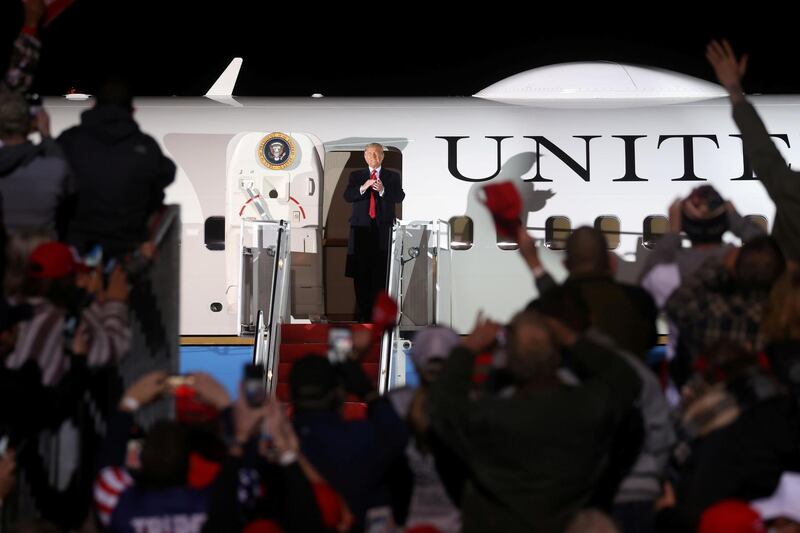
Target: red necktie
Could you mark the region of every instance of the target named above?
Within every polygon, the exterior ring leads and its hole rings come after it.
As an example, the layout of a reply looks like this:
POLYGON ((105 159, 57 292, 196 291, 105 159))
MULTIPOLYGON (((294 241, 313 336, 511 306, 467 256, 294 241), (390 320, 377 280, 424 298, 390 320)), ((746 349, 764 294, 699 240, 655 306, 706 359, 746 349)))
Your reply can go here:
MULTIPOLYGON (((375 191, 370 186, 370 197, 369 212, 369 216, 372 220, 376 218, 376 206, 375 191)), ((370 179, 377 180, 377 171, 373 170, 371 174, 370 179)))

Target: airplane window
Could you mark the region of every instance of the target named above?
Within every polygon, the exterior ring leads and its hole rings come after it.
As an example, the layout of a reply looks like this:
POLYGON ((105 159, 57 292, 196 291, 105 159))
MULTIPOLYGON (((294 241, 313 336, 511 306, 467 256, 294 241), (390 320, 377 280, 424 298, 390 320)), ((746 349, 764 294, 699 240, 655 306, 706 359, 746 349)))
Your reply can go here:
POLYGON ((767 218, 762 215, 754 214, 752 215, 748 215, 743 218, 755 224, 763 229, 765 233, 769 233, 769 226, 767 218))
POLYGON ((517 250, 519 247, 519 245, 515 238, 503 235, 496 231, 496 243, 498 247, 502 250, 517 250))
POLYGON ((667 217, 660 215, 652 215, 645 218, 643 224, 643 238, 642 243, 646 248, 651 249, 654 247, 658 239, 669 231, 669 222, 667 217))
POLYGON ((206 219, 204 225, 204 240, 206 248, 213 251, 223 251, 225 248, 225 216, 213 216, 206 219))
POLYGON ((607 243, 608 249, 611 250, 615 249, 619 246, 620 240, 620 222, 618 217, 614 216, 600 216, 595 219, 594 227, 604 233, 607 243))
POLYGON ((449 219, 449 223, 451 230, 451 248, 454 250, 466 250, 471 248, 473 244, 473 223, 470 217, 464 216, 457 216, 449 219))
POLYGON ((550 216, 545 223, 545 246, 553 250, 564 250, 566 246, 566 241, 571 233, 571 222, 569 218, 564 216, 550 216))

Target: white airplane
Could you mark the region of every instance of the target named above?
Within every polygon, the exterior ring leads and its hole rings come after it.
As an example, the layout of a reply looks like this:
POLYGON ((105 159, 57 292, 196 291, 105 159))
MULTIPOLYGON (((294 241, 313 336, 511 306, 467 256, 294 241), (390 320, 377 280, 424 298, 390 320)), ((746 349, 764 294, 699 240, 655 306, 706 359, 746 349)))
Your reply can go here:
MULTIPOLYGON (((637 262, 663 224, 668 204, 702 182, 711 183, 743 213, 771 221, 775 210, 746 160, 725 92, 720 86, 673 72, 613 63, 571 63, 534 69, 505 79, 470 97, 422 98, 241 98, 232 96, 242 59, 235 59, 203 98, 138 98, 135 117, 144 131, 154 136, 178 167, 177 179, 167 191, 167 202, 182 205, 181 335, 233 335, 237 332, 238 235, 241 218, 258 216, 246 189, 261 191, 270 217, 290 221, 292 245, 292 316, 299 321, 316 314, 345 319, 354 309, 351 281, 343 276, 350 207, 341 197, 350 171, 364 166, 363 149, 367 142, 380 142, 388 148, 384 165, 401 171, 406 198, 401 209, 402 220, 449 220, 452 243, 444 314, 455 329, 469 332, 479 309, 498 320, 506 320, 536 294, 529 274, 511 243, 498 242, 489 214, 480 201, 479 189, 488 183, 513 179, 526 199, 527 225, 543 245, 543 262, 558 276, 564 275, 556 249, 566 229, 595 224, 610 232, 610 244, 623 260, 623 274, 634 278, 637 262)), ((795 96, 757 96, 752 99, 785 157, 795 161, 800 100, 795 96)), ((88 95, 46 99, 55 135, 78 122, 80 113, 91 105, 88 95)))

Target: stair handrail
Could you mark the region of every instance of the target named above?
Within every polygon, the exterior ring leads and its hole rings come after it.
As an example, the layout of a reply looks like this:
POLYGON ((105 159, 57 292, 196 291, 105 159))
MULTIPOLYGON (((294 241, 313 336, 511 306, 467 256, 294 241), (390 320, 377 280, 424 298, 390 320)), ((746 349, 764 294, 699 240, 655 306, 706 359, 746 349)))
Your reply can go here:
MULTIPOLYGON (((280 327, 283 322, 288 320, 289 299, 290 243, 290 225, 286 220, 270 221, 246 218, 241 223, 238 326, 240 336, 254 336, 254 363, 263 365, 265 372, 265 387, 269 394, 274 396, 277 388, 277 370, 279 361, 280 327), (256 249, 274 258, 269 276, 270 288, 268 302, 255 302, 255 306, 249 303, 258 299, 258 285, 253 283, 253 294, 247 297, 245 284, 246 266, 244 261, 245 249, 256 249), (250 224, 255 237, 252 243, 245 243, 246 233, 245 228, 250 224), (256 327, 253 327, 252 318, 261 314, 261 320, 256 320, 256 327), (264 228, 271 228, 272 232, 264 232, 264 228), (269 243, 263 239, 269 235, 269 243), (245 314, 248 321, 245 325, 245 314)), ((250 279, 257 280, 259 275, 257 269, 251 261, 250 279)))
POLYGON ((389 250, 386 289, 389 296, 397 302, 397 315, 395 319, 395 327, 389 328, 383 333, 381 341, 378 383, 378 394, 384 394, 389 390, 391 381, 391 353, 394 342, 399 333, 399 325, 401 313, 402 301, 401 286, 402 266, 401 262, 402 256, 402 238, 398 238, 398 234, 405 225, 401 221, 395 221, 392 228, 389 250))

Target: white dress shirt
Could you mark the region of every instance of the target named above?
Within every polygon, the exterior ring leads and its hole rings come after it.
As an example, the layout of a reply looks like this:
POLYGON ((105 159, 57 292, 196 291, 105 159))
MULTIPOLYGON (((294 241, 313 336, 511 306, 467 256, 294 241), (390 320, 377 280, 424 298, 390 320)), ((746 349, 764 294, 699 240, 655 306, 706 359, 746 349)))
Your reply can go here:
MULTIPOLYGON (((376 177, 380 182, 380 178, 381 168, 383 167, 371 168, 370 166, 370 177, 371 179, 372 172, 375 171, 376 173, 376 177)), ((369 187, 365 187, 363 184, 360 188, 360 193, 361 195, 365 194, 365 193, 369 187)), ((381 191, 380 191, 378 195, 382 197, 385 191, 385 189, 381 191)))

